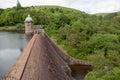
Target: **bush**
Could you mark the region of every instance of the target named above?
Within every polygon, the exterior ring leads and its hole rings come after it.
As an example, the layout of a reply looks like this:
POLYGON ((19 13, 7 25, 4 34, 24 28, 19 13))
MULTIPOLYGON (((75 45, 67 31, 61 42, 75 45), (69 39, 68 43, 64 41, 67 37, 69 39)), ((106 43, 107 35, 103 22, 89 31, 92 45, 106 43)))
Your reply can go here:
POLYGON ((120 80, 120 68, 115 68, 112 70, 104 76, 104 80, 120 80))
POLYGON ((85 80, 97 80, 96 76, 93 72, 89 72, 85 78, 85 80))
POLYGON ((24 28, 24 25, 21 23, 19 23, 15 26, 19 29, 24 28))

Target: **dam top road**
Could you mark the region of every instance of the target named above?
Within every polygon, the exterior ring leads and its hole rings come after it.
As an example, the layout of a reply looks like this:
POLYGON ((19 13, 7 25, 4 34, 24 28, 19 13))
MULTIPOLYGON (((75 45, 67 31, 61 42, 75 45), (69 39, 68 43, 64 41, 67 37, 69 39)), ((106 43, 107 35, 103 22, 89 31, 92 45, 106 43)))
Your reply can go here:
POLYGON ((6 77, 5 80, 83 80, 85 75, 88 71, 92 69, 92 64, 89 62, 87 62, 80 60, 75 59, 69 56, 63 51, 55 44, 54 43, 44 32, 40 30, 41 31, 36 31, 38 32, 34 34, 32 38, 29 42, 28 44, 18 59, 16 63, 12 68, 6 77), (80 79, 77 79, 78 78, 80 79))

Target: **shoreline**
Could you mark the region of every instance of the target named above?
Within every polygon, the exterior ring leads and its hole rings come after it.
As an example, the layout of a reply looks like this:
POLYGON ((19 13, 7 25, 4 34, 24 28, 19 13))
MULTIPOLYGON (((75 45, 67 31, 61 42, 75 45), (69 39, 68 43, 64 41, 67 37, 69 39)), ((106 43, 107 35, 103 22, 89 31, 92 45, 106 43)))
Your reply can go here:
POLYGON ((16 28, 15 26, 11 26, 9 27, 0 27, 0 31, 4 31, 15 32, 24 32, 24 28, 16 28))

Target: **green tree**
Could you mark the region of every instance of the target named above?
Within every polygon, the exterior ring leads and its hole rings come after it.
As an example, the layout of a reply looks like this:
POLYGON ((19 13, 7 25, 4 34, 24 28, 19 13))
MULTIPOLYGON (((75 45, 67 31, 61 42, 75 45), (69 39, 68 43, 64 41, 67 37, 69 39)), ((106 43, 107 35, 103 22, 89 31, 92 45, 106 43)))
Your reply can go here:
POLYGON ((104 80, 120 80, 120 68, 115 67, 113 70, 112 70, 102 78, 104 78, 104 80))
POLYGON ((22 7, 19 1, 20 0, 17 0, 17 9, 21 9, 22 7))
POLYGON ((62 13, 61 15, 60 13, 59 23, 58 24, 58 28, 66 26, 64 25, 67 24, 69 25, 70 24, 70 20, 66 15, 62 13))
POLYGON ((24 27, 25 26, 21 23, 19 23, 15 26, 19 29, 23 29, 24 27))

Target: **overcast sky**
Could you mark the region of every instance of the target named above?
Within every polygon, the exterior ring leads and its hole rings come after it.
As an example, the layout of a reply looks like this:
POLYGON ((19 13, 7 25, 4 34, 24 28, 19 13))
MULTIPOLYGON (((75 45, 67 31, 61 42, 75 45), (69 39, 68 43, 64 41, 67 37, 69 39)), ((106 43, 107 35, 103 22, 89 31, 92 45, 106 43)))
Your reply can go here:
MULTIPOLYGON (((19 0, 22 6, 27 6, 42 5, 57 5, 67 7, 78 9, 85 12, 90 13, 98 13, 113 12, 120 11, 120 0, 19 0)), ((0 8, 5 8, 12 7, 16 5, 17 0, 0 0, 0 8)))

